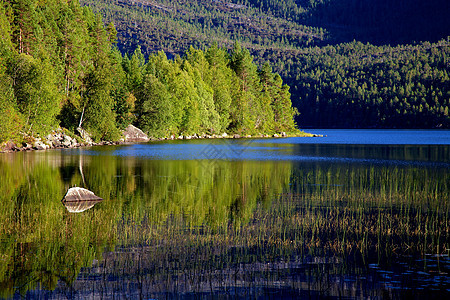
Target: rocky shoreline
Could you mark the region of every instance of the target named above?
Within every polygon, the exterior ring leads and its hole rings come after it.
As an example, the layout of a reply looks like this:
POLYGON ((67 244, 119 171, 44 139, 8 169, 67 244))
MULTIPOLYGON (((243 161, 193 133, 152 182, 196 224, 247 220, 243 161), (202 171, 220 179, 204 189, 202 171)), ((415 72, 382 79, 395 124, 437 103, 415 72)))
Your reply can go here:
MULTIPOLYGON (((270 135, 264 134, 254 136, 248 135, 242 136, 237 134, 229 135, 226 133, 219 135, 209 135, 205 134, 199 135, 183 135, 177 136, 171 135, 170 137, 158 138, 149 137, 138 128, 130 124, 123 132, 123 138, 118 141, 108 141, 94 142, 86 131, 81 128, 76 128, 79 136, 75 136, 66 130, 59 128, 43 138, 26 137, 27 142, 23 142, 22 145, 18 145, 10 141, 5 143, 0 146, 0 153, 5 152, 13 152, 54 149, 75 148, 82 147, 104 145, 117 145, 153 141, 176 140, 205 139, 226 139, 255 138, 283 138, 288 136, 284 131, 283 133, 270 135)), ((321 137, 321 135, 311 134, 307 134, 303 135, 293 135, 296 136, 321 137)))
POLYGON ((1 145, 0 149, 0 153, 5 152, 34 151, 35 150, 59 149, 70 148, 76 148, 89 146, 102 145, 115 145, 125 143, 121 141, 114 142, 112 141, 102 141, 97 143, 92 141, 86 141, 79 137, 74 137, 62 129, 58 129, 43 138, 39 137, 25 137, 29 141, 24 142, 20 145, 13 142, 9 141, 1 145))

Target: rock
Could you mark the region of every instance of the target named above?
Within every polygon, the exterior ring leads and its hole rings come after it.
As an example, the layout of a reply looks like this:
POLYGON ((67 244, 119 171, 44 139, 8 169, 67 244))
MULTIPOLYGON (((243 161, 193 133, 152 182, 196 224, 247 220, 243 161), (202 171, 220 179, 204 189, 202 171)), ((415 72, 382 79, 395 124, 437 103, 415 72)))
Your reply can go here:
POLYGON ((16 144, 11 141, 9 141, 1 145, 0 151, 3 152, 17 151, 15 149, 17 148, 16 144))
POLYGON ((224 132, 224 133, 220 136, 224 138, 228 137, 227 133, 224 132))
POLYGON ((278 138, 280 136, 278 134, 274 134, 273 136, 274 138, 278 138))
POLYGON ((62 147, 61 141, 57 139, 54 139, 52 142, 53 146, 56 147, 62 147))
POLYGON ((78 127, 77 130, 80 135, 80 136, 84 141, 86 143, 89 145, 92 145, 93 143, 93 141, 89 134, 82 128, 80 127, 78 127))
POLYGON ((286 132, 281 132, 281 136, 284 137, 288 136, 287 135, 286 132))
POLYGON ((65 135, 61 143, 63 146, 68 148, 71 147, 73 142, 72 143, 72 138, 70 136, 66 135, 65 135))
POLYGON ((125 142, 148 142, 149 140, 149 138, 143 131, 136 127, 130 124, 123 132, 125 142))
POLYGON ((242 137, 238 134, 234 134, 233 137, 233 138, 238 139, 242 137))
POLYGON ((46 150, 48 146, 46 145, 39 139, 40 140, 36 140, 33 145, 33 148, 37 150, 46 150))

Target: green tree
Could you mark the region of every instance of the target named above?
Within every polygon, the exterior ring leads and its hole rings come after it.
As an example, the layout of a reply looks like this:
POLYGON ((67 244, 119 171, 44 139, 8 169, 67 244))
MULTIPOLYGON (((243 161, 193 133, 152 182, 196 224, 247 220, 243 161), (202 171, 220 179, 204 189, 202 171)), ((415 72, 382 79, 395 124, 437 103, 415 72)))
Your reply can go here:
POLYGON ((16 107, 15 100, 14 91, 12 85, 12 79, 6 73, 6 66, 3 62, 4 60, 0 55, 0 143, 12 139, 17 138, 18 132, 22 130, 22 126, 23 124, 21 116, 18 112, 16 107))
POLYGON ((166 85, 159 80, 155 75, 151 74, 145 75, 136 95, 137 101, 136 105, 137 119, 137 124, 141 129, 155 137, 161 137, 170 135, 177 124, 174 124, 172 112, 173 108, 169 92, 166 85))
POLYGON ((209 86, 213 89, 213 98, 216 110, 220 117, 220 131, 227 131, 230 121, 230 108, 232 101, 232 92, 234 88, 233 82, 234 74, 230 67, 228 66, 229 62, 229 57, 226 49, 219 48, 215 42, 206 52, 206 58, 208 61, 210 70, 209 75, 205 80, 209 86))
POLYGON ((189 113, 197 118, 199 122, 196 121, 196 127, 191 129, 196 133, 207 132, 211 134, 215 133, 216 135, 220 130, 220 116, 215 107, 213 95, 213 89, 209 86, 206 83, 202 78, 202 73, 205 74, 205 71, 208 70, 208 63, 201 50, 197 50, 198 61, 203 63, 196 63, 197 68, 193 66, 187 61, 184 63, 183 68, 193 80, 195 89, 195 94, 192 95, 192 104, 189 108, 189 113), (203 65, 205 69, 201 68, 203 65))
POLYGON ((86 93, 84 100, 84 105, 82 114, 80 118, 80 126, 84 126, 96 140, 100 139, 113 140, 118 138, 119 134, 115 121, 114 106, 114 100, 111 94, 113 79, 113 67, 111 61, 111 45, 108 40, 108 36, 100 16, 96 15, 89 11, 85 11, 89 25, 89 31, 94 51, 92 55, 93 57, 93 68, 87 75, 85 79, 86 93))
POLYGON ((114 106, 113 110, 116 116, 116 123, 117 127, 121 129, 125 129, 129 124, 133 123, 135 118, 133 114, 135 107, 135 98, 134 94, 129 91, 127 84, 126 73, 122 66, 123 58, 119 50, 116 47, 112 52, 111 60, 112 66, 112 72, 114 75, 112 79, 112 86, 111 95, 114 101, 114 106))
POLYGON ((14 85, 13 85, 18 108, 24 119, 24 129, 27 134, 42 134, 50 132, 53 127, 57 125, 56 117, 60 110, 60 94, 58 93, 56 76, 52 66, 48 59, 36 59, 29 55, 22 53, 14 59, 15 76, 13 77, 14 85))
POLYGON ((9 55, 13 50, 13 44, 11 40, 12 35, 11 20, 13 18, 12 14, 12 10, 10 6, 2 1, 0 1, 0 36, 2 37, 0 40, 0 57, 5 57, 9 55))
POLYGON ((139 45, 135 50, 133 54, 130 59, 127 54, 124 56, 123 63, 123 67, 126 73, 128 88, 130 91, 135 92, 139 86, 141 84, 145 69, 145 59, 142 53, 139 45))
POLYGON ((260 117, 262 110, 259 100, 260 92, 260 84, 256 66, 253 62, 253 58, 247 49, 241 47, 239 43, 235 43, 231 56, 230 65, 236 75, 234 79, 238 89, 234 91, 233 100, 230 108, 230 112, 232 117, 232 123, 231 125, 234 131, 253 133, 257 130, 261 129, 261 121, 260 117))

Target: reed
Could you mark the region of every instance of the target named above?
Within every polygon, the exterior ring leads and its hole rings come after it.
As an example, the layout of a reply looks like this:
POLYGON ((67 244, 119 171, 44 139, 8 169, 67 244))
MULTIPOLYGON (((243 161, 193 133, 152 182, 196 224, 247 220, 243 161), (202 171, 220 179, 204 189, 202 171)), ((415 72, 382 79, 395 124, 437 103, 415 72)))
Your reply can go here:
MULTIPOLYGON (((0 289, 3 297, 9 297, 15 293, 25 294, 41 285, 52 291, 63 282, 68 286, 76 284, 80 275, 91 269, 93 260, 98 261, 97 267, 101 272, 123 278, 115 284, 134 283, 154 287, 156 291, 145 291, 147 295, 160 295, 165 292, 218 290, 238 286, 237 281, 249 288, 254 280, 274 282, 296 268, 304 269, 307 278, 302 284, 309 284, 320 294, 330 286, 342 293, 345 289, 326 281, 326 275, 359 274, 372 263, 388 265, 402 257, 425 257, 430 254, 448 255, 450 235, 449 228, 449 175, 447 169, 382 166, 350 166, 305 164, 300 166, 287 162, 261 162, 219 161, 200 167, 198 161, 153 161, 147 160, 125 161, 113 156, 105 156, 101 161, 87 159, 82 162, 83 174, 78 171, 80 162, 62 159, 53 164, 35 157, 8 160, 2 155, 0 163, 5 178, 0 183, 0 289), (60 202, 67 187, 72 185, 85 186, 106 200, 83 214, 69 214, 60 202)), ((302 289, 295 280, 282 281, 293 289, 302 289)))

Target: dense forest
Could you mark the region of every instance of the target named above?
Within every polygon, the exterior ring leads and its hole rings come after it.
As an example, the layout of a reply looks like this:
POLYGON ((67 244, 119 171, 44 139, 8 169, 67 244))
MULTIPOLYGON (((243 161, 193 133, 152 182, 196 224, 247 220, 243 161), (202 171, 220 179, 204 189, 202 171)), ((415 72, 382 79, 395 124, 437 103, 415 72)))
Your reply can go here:
POLYGON ((449 104, 450 94, 450 75, 449 71, 450 45, 446 40, 432 44, 426 42, 421 44, 392 47, 388 46, 376 46, 355 42, 320 48, 316 47, 307 49, 300 55, 291 56, 286 73, 293 90, 295 104, 302 113, 300 122, 313 126, 330 128, 334 127, 353 128, 450 128, 449 104))
POLYGON ((443 0, 422 1, 384 0, 277 0, 202 1, 166 0, 149 1, 137 0, 94 1, 81 0, 82 4, 91 6, 94 11, 101 12, 107 22, 114 22, 118 32, 118 48, 124 53, 132 53, 139 45, 145 57, 163 49, 170 59, 183 53, 192 45, 201 49, 209 47, 214 43, 231 50, 236 40, 254 56, 256 64, 261 67, 269 60, 274 69, 291 88, 292 102, 300 113, 295 119, 301 127, 344 127, 425 128, 450 128, 448 109, 450 96, 448 66, 450 26, 450 2, 443 0))
POLYGON ((436 0, 424 3, 414 0, 405 5, 404 1, 300 0, 223 1, 141 0, 89 1, 74 1, 0 0, 0 141, 20 140, 29 136, 45 135, 60 125, 74 132, 78 126, 87 129, 95 140, 117 140, 122 129, 131 122, 153 136, 185 135, 223 132, 243 134, 269 133, 294 131, 295 122, 302 127, 381 128, 450 128, 449 103, 450 96, 449 61, 450 48, 449 2, 436 0))
POLYGON ((14 1, 0 0, 0 100, 0 141, 14 140, 18 141, 47 134, 59 126, 66 128, 73 132, 79 127, 86 129, 95 140, 116 140, 120 138, 120 130, 134 122, 152 136, 164 136, 186 134, 218 134, 223 132, 245 134, 285 132, 296 132, 293 116, 297 113, 291 104, 289 89, 283 82, 280 76, 273 72, 269 64, 265 64, 258 69, 249 51, 236 42, 231 52, 216 45, 204 50, 191 49, 170 61, 162 50, 146 58, 138 47, 131 55, 122 55, 115 45, 117 41, 117 32, 112 22, 105 25, 100 15, 74 1, 57 0, 49 1, 26 0, 14 1))

